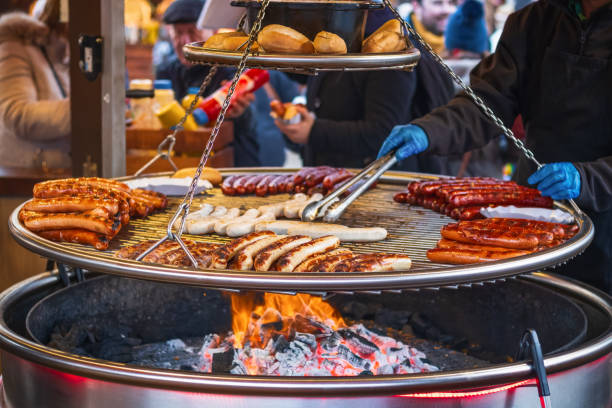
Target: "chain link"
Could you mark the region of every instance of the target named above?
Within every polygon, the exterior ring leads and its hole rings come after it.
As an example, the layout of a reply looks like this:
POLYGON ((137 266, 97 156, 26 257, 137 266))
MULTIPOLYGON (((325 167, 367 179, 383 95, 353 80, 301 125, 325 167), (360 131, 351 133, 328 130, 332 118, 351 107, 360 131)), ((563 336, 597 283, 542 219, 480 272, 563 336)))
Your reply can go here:
MULTIPOLYGON (((394 15, 400 22, 406 31, 422 45, 434 59, 451 77, 465 92, 479 108, 483 111, 485 115, 501 129, 506 137, 508 137, 525 156, 529 160, 536 164, 538 170, 543 166, 535 157, 534 153, 519 139, 515 136, 511 129, 505 126, 503 122, 473 90, 470 86, 465 83, 443 60, 412 26, 405 21, 393 6, 389 0, 382 0, 385 5, 394 15)), ((582 214, 582 212, 573 199, 569 199, 569 203, 578 214, 582 214)))
MULTIPOLYGON (((252 47, 260 30, 263 19, 270 0, 263 0, 259 12, 251 30, 241 59, 222 105, 221 110, 212 131, 199 163, 192 181, 187 193, 183 199, 175 215, 182 213, 179 229, 175 234, 172 234, 174 239, 180 239, 183 232, 186 218, 189 213, 198 182, 202 171, 210 155, 221 126, 225 119, 226 113, 229 107, 240 77, 246 68, 246 63, 252 47)), ((207 84, 203 83, 196 97, 188 110, 187 115, 191 113, 195 106, 198 98, 207 84)), ((210 82, 212 71, 207 78, 210 82)), ((169 223, 169 230, 171 234, 171 226, 169 223)), ((212 68, 216 71, 217 65, 212 68)), ((184 123, 185 118, 179 123, 184 123)), ((240 27, 243 24, 241 19, 240 27)))

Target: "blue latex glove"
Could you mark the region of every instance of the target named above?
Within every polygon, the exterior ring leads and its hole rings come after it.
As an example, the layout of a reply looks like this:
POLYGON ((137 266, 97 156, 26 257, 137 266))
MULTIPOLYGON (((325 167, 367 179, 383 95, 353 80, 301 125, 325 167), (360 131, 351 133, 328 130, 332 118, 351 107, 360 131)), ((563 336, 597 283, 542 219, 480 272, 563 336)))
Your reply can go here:
POLYGON ((527 181, 533 185, 537 184, 537 188, 541 191, 542 195, 551 197, 556 200, 577 198, 580 194, 581 186, 581 180, 579 172, 572 163, 566 162, 560 162, 545 165, 529 177, 527 181))
POLYGON ((429 140, 424 130, 418 126, 411 124, 406 125, 400 125, 393 128, 390 134, 384 142, 378 154, 378 158, 385 155, 390 152, 397 149, 395 156, 400 161, 405 159, 411 156, 425 151, 429 145, 429 140))

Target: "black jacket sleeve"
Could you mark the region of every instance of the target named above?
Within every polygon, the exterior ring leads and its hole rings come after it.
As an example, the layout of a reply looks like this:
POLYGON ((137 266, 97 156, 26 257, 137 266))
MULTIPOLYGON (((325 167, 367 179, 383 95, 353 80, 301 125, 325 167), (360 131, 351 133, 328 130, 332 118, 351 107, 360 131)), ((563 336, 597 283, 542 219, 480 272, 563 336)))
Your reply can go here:
POLYGON ((308 144, 313 151, 332 151, 337 153, 356 156, 371 151, 373 159, 395 124, 406 123, 416 86, 414 72, 409 73, 398 71, 373 71, 366 74, 355 75, 355 80, 365 80, 364 95, 361 95, 364 105, 364 115, 362 120, 350 121, 340 121, 317 118, 310 132, 308 144))
POLYGON ((612 156, 607 156, 591 162, 573 163, 581 175, 581 190, 580 195, 576 201, 578 205, 587 210, 591 210, 597 212, 602 212, 612 210, 612 156))
MULTIPOLYGON (((526 62, 524 30, 520 30, 520 24, 516 15, 510 15, 495 53, 481 61, 472 72, 470 78, 472 88, 504 123, 508 127, 512 125, 519 112, 519 89, 521 89, 521 79, 525 70, 526 62)), ((443 155, 461 154, 467 151, 484 146, 492 139, 500 134, 501 130, 487 118, 465 93, 461 93, 448 104, 413 122, 425 130, 430 140, 430 146, 426 152, 443 155)))

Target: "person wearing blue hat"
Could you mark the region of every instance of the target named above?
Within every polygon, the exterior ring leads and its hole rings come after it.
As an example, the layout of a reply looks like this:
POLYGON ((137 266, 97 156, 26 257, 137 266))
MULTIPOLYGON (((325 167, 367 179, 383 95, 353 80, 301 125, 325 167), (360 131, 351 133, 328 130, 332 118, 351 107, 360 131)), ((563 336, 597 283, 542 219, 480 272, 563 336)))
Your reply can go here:
POLYGON ((462 52, 470 53, 478 57, 482 57, 489 52, 489 41, 487 29, 484 17, 484 6, 479 0, 466 0, 449 18, 445 33, 445 45, 446 49, 450 55, 456 54, 462 52))
MULTIPOLYGON (((524 155, 520 159, 514 178, 520 183, 537 187, 543 194, 556 200, 573 199, 591 218, 595 225, 594 241, 584 254, 555 270, 612 293, 612 78, 612 0, 540 0, 510 15, 495 51, 472 70, 470 83, 473 89, 509 128, 520 114, 526 129, 525 144, 543 165, 540 169, 524 155)), ((406 125, 395 126, 378 154, 383 155, 393 151, 400 161, 419 153, 450 155, 463 153, 467 150, 482 146, 500 133, 499 129, 466 94, 462 92, 448 104, 406 125)))
MULTIPOLYGON (((171 42, 175 51, 175 55, 156 69, 156 79, 168 79, 172 82, 172 86, 176 99, 180 102, 187 93, 190 87, 199 87, 210 70, 209 66, 191 64, 185 58, 182 50, 184 45, 191 42, 204 41, 214 33, 212 30, 201 30, 196 27, 197 20, 205 4, 205 0, 175 0, 165 11, 161 21, 166 25, 171 42)), ((250 105, 254 99, 253 94, 248 94, 235 99, 225 118, 234 120, 234 165, 240 167, 250 167, 260 165, 259 154, 259 148, 255 134, 255 124, 250 105)), ((236 70, 227 68, 219 68, 205 92, 205 97, 222 86, 223 81, 231 80, 236 70)))

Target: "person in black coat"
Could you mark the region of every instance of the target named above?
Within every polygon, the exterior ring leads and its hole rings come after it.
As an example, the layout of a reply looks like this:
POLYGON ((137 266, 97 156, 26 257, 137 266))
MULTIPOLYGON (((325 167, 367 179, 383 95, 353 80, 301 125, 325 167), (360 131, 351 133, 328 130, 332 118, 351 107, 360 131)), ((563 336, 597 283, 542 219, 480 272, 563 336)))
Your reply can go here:
MULTIPOLYGON (((535 164, 523 156, 520 160, 515 178, 521 183, 535 185, 546 195, 556 199, 573 199, 595 222, 595 239, 586 252, 555 272, 561 272, 612 293, 612 92, 612 2, 608 0, 540 0, 511 15, 508 19, 495 53, 483 60, 471 73, 471 83, 474 90, 508 127, 520 113, 525 123, 527 146, 541 163, 548 163, 538 171, 535 164)), ((396 127, 383 146, 380 155, 395 149, 400 160, 418 153, 457 154, 485 144, 500 131, 463 92, 445 106, 407 125, 396 127)))
MULTIPOLYGON (((175 0, 166 10, 162 19, 163 23, 167 25, 169 34, 175 53, 168 61, 158 66, 155 73, 156 79, 169 79, 172 83, 175 98, 180 102, 187 93, 189 87, 199 87, 210 71, 209 66, 191 64, 185 58, 182 51, 183 45, 192 42, 203 41, 212 34, 212 30, 199 30, 195 25, 205 2, 204 0, 175 0)), ((240 98, 236 98, 227 113, 226 118, 234 121, 234 166, 243 167, 259 166, 260 162, 258 152, 259 148, 256 137, 254 117, 250 104, 255 100, 254 94, 247 94, 240 98)), ((235 73, 235 69, 219 68, 203 95, 207 96, 222 86, 224 81, 231 80, 235 73)))
MULTIPOLYGON (((395 125, 409 121, 447 102, 453 95, 453 86, 449 79, 436 65, 434 61, 423 53, 423 57, 416 69, 411 72, 392 70, 357 72, 328 72, 307 78, 307 107, 297 107, 303 119, 299 124, 287 125, 277 120, 276 124, 292 143, 299 144, 304 166, 329 165, 341 167, 362 168, 375 159, 377 152, 385 138, 395 125)), ((385 10, 381 12, 372 12, 367 23, 366 36, 393 16, 385 10)), ((401 169, 414 171, 423 169, 424 164, 420 163, 421 158, 414 158, 402 164, 401 169)))

